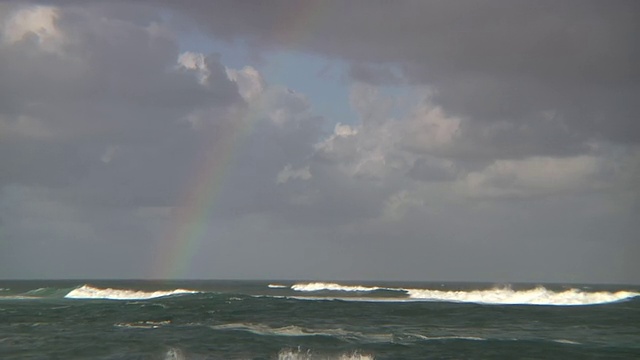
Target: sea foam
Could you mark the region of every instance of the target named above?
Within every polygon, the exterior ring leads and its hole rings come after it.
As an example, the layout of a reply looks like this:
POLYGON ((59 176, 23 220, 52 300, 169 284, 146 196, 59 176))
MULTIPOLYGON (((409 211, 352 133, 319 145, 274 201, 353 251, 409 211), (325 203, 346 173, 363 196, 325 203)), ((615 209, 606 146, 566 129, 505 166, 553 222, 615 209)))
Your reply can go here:
POLYGON ((331 298, 321 297, 306 298, 302 297, 291 297, 303 300, 333 300, 379 302, 425 301, 442 302, 472 303, 496 305, 553 305, 560 306, 605 304, 627 300, 640 295, 640 293, 629 291, 610 292, 606 291, 584 291, 577 289, 570 289, 562 291, 554 291, 541 286, 532 289, 514 290, 508 287, 477 290, 442 290, 407 288, 397 288, 356 285, 343 285, 336 283, 314 282, 296 284, 290 287, 295 291, 306 292, 331 291, 354 292, 370 292, 378 290, 404 292, 409 296, 400 298, 394 297, 385 298, 363 297, 335 297, 331 298))
POLYGON ((116 289, 108 288, 104 289, 100 288, 96 288, 88 285, 84 285, 71 291, 64 298, 77 299, 99 299, 122 300, 143 300, 182 294, 191 294, 200 293, 197 291, 182 289, 178 289, 162 291, 155 291, 151 292, 125 289, 116 289))
POLYGON ((301 283, 292 285, 291 288, 292 290, 305 292, 324 291, 334 291, 357 292, 368 292, 380 290, 403 291, 403 289, 391 288, 372 286, 350 285, 343 285, 335 283, 315 282, 309 283, 301 283))
POLYGON ((212 329, 219 330, 246 331, 257 335, 270 336, 302 337, 313 336, 320 336, 333 337, 345 340, 352 340, 363 341, 371 343, 391 343, 394 339, 393 334, 389 333, 363 333, 355 331, 351 331, 340 328, 308 328, 292 325, 280 327, 273 327, 264 324, 244 323, 230 323, 219 325, 211 326, 212 329))
POLYGON ((608 303, 622 301, 640 295, 638 293, 626 291, 610 292, 603 291, 597 292, 586 292, 576 289, 571 289, 559 292, 546 289, 545 287, 540 286, 533 289, 525 290, 513 290, 509 288, 497 288, 485 290, 457 291, 451 291, 420 289, 407 289, 407 293, 411 299, 420 300, 454 302, 487 304, 506 305, 558 305, 562 306, 577 305, 591 305, 608 303))
POLYGON ((287 288, 287 286, 286 285, 276 284, 268 284, 268 287, 271 288, 280 289, 287 288))
POLYGON ((321 354, 317 354, 307 348, 307 350, 299 348, 293 349, 286 348, 281 350, 278 354, 278 360, 326 360, 374 360, 375 358, 373 355, 364 353, 357 351, 342 353, 333 355, 321 354))

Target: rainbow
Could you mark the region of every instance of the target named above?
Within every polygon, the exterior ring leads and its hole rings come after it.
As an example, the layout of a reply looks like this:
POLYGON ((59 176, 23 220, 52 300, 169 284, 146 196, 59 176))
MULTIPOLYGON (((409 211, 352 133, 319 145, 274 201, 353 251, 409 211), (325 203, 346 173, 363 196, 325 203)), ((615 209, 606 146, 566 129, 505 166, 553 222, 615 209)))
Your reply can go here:
POLYGON ((226 169, 233 160, 236 148, 240 146, 259 114, 255 111, 244 109, 235 114, 235 118, 226 125, 224 132, 215 136, 215 141, 205 142, 204 147, 199 155, 201 159, 197 165, 195 175, 191 177, 181 195, 177 205, 172 209, 169 229, 155 253, 154 266, 152 277, 163 279, 181 278, 188 274, 190 262, 197 252, 203 239, 206 235, 206 231, 216 197, 223 185, 226 169))
MULTIPOLYGON (((207 235, 207 229, 216 198, 223 187, 226 170, 233 161, 234 156, 247 138, 260 114, 249 107, 245 112, 240 111, 230 126, 225 129, 223 136, 217 136, 200 154, 202 158, 193 175, 180 196, 179 205, 172 209, 169 229, 154 253, 153 268, 151 277, 161 279, 183 278, 188 276, 192 259, 200 248, 203 240, 207 235)), ((282 44, 301 45, 308 34, 312 34, 321 19, 328 17, 330 2, 314 1, 294 3, 274 21, 272 33, 277 43, 282 44)))

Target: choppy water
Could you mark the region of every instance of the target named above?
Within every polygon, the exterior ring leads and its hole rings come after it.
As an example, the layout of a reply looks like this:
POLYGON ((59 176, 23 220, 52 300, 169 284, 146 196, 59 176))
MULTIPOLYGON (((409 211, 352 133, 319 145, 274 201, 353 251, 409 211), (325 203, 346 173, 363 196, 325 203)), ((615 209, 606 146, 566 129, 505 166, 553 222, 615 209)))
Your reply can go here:
POLYGON ((138 281, 0 281, 0 359, 389 359, 640 359, 640 288, 632 286, 598 286, 455 284, 427 283, 343 283, 208 281, 153 282, 138 281))

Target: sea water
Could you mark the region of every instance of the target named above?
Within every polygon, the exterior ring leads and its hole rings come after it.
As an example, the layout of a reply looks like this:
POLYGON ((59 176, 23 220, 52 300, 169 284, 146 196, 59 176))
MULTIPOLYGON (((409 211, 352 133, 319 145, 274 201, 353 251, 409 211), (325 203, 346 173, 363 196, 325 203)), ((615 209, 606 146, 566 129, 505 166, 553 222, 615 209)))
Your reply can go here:
POLYGON ((640 359, 640 288, 636 286, 508 284, 317 282, 287 281, 75 281, 0 281, 0 359, 361 359, 640 359))

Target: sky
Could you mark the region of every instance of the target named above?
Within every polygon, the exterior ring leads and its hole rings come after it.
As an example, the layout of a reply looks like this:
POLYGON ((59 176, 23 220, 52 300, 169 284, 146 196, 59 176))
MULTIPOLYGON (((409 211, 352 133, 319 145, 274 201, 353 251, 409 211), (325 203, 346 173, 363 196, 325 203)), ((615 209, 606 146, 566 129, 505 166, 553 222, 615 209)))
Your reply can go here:
POLYGON ((614 283, 640 284, 640 27, 640 2, 634 0, 348 1, 159 1, 24 1, 0 3, 0 279, 116 278, 155 279, 276 279, 614 283))

